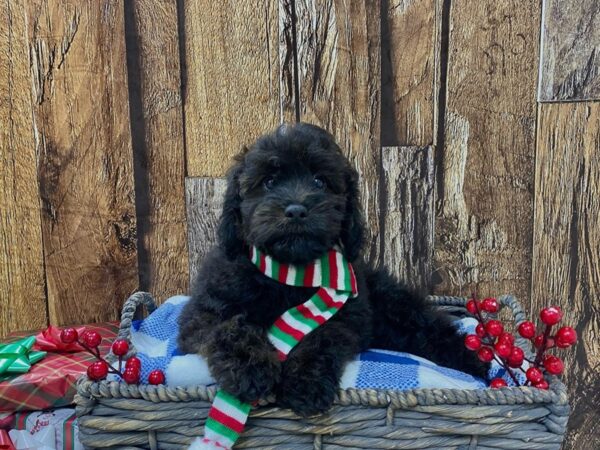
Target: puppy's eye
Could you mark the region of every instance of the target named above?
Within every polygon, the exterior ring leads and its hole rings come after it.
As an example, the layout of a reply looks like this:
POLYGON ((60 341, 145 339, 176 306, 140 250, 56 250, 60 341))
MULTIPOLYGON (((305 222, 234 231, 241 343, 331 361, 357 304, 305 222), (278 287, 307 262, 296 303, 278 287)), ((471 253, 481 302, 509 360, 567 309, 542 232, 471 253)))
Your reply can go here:
POLYGON ((275 180, 274 181, 274 177, 270 176, 268 177, 266 177, 263 181, 263 185, 266 190, 270 190, 273 188, 275 180))
POLYGON ((318 189, 323 189, 326 187, 326 183, 325 182, 322 178, 317 176, 318 177, 314 177, 313 182, 314 187, 318 189))

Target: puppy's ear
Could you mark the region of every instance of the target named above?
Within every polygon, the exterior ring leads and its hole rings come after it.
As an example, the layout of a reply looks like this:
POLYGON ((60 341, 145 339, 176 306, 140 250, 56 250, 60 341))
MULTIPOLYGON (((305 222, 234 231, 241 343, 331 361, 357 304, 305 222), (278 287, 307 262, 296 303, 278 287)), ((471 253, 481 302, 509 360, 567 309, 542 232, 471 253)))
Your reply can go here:
POLYGON ((229 259, 233 259, 244 251, 244 243, 242 239, 242 220, 240 208, 241 201, 239 177, 244 168, 244 155, 248 150, 245 148, 236 158, 236 163, 229 171, 227 177, 227 186, 223 204, 223 208, 218 227, 217 235, 220 246, 224 249, 226 255, 229 259))
POLYGON ((358 188, 358 173, 352 168, 348 167, 346 171, 346 193, 347 199, 345 215, 342 225, 341 237, 341 241, 346 258, 350 261, 355 260, 360 253, 363 241, 364 231, 364 221, 360 202, 360 198, 358 188))

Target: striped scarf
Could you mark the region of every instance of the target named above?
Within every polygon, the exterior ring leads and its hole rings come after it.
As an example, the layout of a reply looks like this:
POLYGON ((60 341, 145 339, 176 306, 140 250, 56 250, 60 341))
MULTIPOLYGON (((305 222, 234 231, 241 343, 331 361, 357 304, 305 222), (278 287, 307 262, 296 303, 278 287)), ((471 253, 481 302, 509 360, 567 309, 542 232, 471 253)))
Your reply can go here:
MULTIPOLYGON (((253 247, 250 256, 251 260, 260 271, 270 278, 290 286, 305 287, 319 287, 316 293, 304 303, 288 310, 274 322, 268 332, 268 338, 277 351, 281 361, 285 360, 290 352, 305 336, 332 317, 345 303, 348 298, 357 296, 357 287, 355 275, 352 266, 339 251, 331 250, 320 258, 304 266, 282 264, 253 247)), ((194 448, 227 449, 231 448, 243 430, 246 421, 251 408, 250 404, 244 403, 222 390, 218 390, 205 423, 205 436, 194 448)))

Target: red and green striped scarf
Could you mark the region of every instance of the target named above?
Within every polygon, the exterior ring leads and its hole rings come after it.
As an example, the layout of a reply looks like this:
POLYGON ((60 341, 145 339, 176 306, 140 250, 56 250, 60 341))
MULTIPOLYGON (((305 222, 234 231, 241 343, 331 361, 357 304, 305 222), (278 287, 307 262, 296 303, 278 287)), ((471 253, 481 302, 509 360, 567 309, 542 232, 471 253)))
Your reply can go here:
MULTIPOLYGON (((339 251, 331 250, 320 258, 304 266, 281 264, 253 246, 250 257, 252 262, 268 277, 290 286, 307 287, 319 287, 316 293, 304 303, 288 310, 269 328, 268 336, 278 353, 280 359, 285 360, 290 351, 308 334, 333 316, 345 303, 348 298, 357 296, 357 284, 352 266, 339 251)), ((205 424, 205 437, 195 441, 189 449, 227 449, 231 448, 243 430, 246 421, 251 408, 250 404, 244 403, 220 389, 217 393, 205 424)))

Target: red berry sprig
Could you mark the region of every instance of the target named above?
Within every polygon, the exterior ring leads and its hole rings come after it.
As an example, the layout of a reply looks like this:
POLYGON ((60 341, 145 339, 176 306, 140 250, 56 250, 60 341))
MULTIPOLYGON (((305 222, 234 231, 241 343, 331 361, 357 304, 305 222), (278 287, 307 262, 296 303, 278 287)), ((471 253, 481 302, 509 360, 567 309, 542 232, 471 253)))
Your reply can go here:
MULTIPOLYGON (((499 304, 493 297, 478 301, 474 293, 473 298, 466 303, 466 309, 477 318, 478 322, 474 333, 465 337, 465 347, 472 351, 476 351, 479 359, 484 362, 490 362, 494 360, 504 368, 517 387, 519 383, 512 369, 521 370, 527 378, 526 384, 542 389, 548 389, 548 383, 544 375, 560 375, 564 369, 564 362, 555 355, 547 355, 546 351, 554 347, 566 348, 576 343, 577 339, 577 333, 573 328, 566 326, 559 329, 555 335, 551 335, 552 327, 562 320, 563 314, 560 308, 556 306, 551 306, 543 309, 540 313, 540 320, 545 326, 544 331, 538 334, 535 323, 528 321, 522 322, 518 327, 518 332, 520 336, 531 341, 537 350, 536 355, 533 361, 526 358, 523 349, 515 345, 515 339, 514 335, 506 331, 502 323, 494 318, 489 319, 486 313, 494 314, 499 311, 499 304), (524 361, 529 361, 530 367, 525 371, 522 367, 524 361)), ((499 388, 507 386, 506 382, 500 378, 495 378, 490 383, 490 387, 499 388)))
MULTIPOLYGON (((128 384, 139 384, 141 375, 141 360, 133 355, 125 360, 125 366, 124 371, 122 365, 125 357, 129 351, 129 343, 123 339, 118 339, 113 342, 111 349, 114 355, 118 356, 119 362, 119 368, 118 370, 111 366, 99 353, 99 346, 102 340, 101 335, 95 331, 84 331, 80 336, 75 328, 66 328, 61 331, 60 339, 65 343, 72 343, 77 342, 88 352, 98 359, 88 367, 87 372, 88 377, 94 381, 99 381, 105 379, 109 373, 117 375, 128 384)), ((165 378, 163 371, 157 369, 151 372, 148 378, 148 382, 153 385, 164 384, 165 378)))

